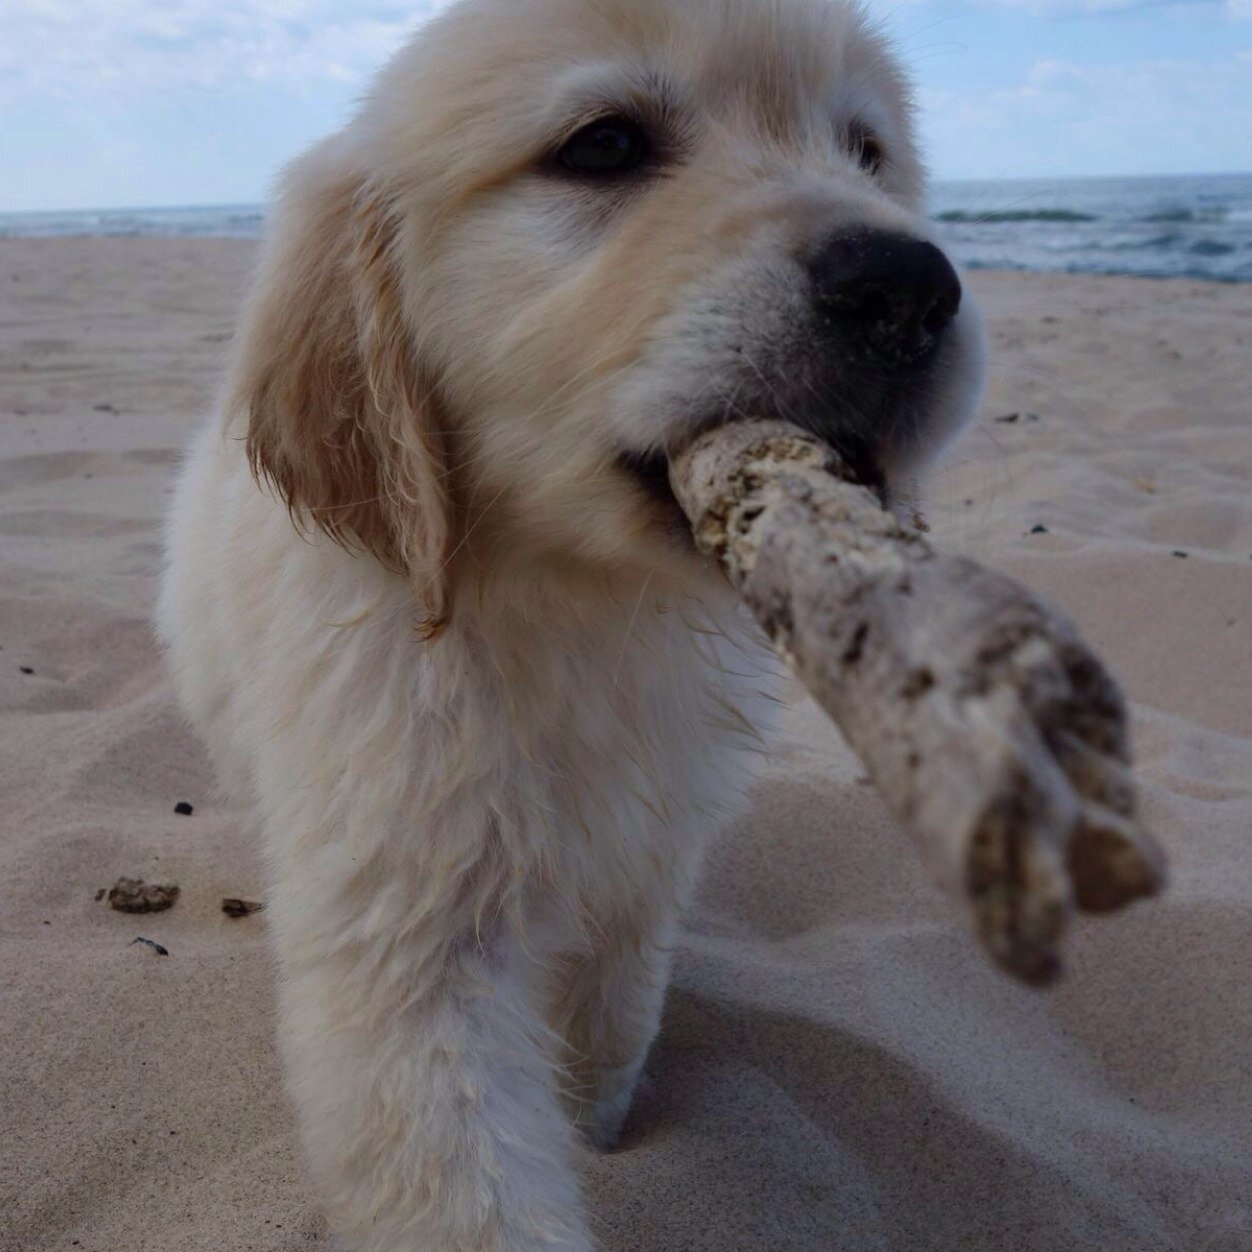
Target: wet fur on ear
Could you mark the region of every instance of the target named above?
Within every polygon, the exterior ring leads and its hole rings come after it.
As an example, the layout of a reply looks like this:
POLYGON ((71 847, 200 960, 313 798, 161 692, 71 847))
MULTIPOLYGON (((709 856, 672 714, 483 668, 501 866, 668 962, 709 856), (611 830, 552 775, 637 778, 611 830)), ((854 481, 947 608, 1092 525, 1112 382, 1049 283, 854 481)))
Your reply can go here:
POLYGON ((367 553, 412 582, 422 608, 421 632, 434 638, 446 623, 450 605, 448 569, 451 528, 446 455, 433 391, 423 373, 403 308, 394 205, 324 145, 296 164, 286 177, 259 277, 241 333, 241 347, 233 381, 231 411, 247 416, 246 448, 255 476, 270 485, 302 528, 315 527, 347 549, 367 553))

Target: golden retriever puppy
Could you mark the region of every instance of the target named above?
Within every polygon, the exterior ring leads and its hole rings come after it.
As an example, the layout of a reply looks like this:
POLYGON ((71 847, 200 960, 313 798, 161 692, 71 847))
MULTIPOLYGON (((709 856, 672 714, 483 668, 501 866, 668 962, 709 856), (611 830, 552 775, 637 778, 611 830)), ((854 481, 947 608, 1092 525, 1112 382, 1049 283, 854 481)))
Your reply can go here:
POLYGON ((922 183, 901 72, 860 10, 835 0, 467 0, 429 24, 384 72, 349 125, 298 161, 285 177, 219 417, 193 447, 176 496, 159 617, 183 702, 262 831, 279 970, 281 1047, 308 1157, 345 1245, 357 1252, 516 1252, 591 1248, 576 1175, 577 1130, 599 1146, 614 1143, 657 1027, 678 916, 689 897, 703 842, 744 791, 769 705, 769 660, 712 569, 696 556, 666 485, 666 453, 701 426, 747 413, 780 416, 818 429, 888 487, 910 473, 970 412, 981 372, 978 319, 918 212, 922 183))

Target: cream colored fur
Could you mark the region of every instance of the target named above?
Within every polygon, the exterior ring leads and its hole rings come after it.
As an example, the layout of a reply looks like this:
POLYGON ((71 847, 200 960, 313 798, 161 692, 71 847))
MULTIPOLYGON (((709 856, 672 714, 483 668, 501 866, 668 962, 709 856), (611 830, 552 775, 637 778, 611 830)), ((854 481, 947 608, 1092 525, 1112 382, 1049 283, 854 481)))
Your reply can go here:
MULTIPOLYGON (((905 93, 892 60, 853 8, 808 0, 469 0, 429 26, 388 68, 349 126, 298 162, 286 177, 219 417, 196 440, 177 491, 159 617, 180 694, 232 792, 256 814, 270 873, 268 917, 278 955, 281 1047, 309 1159, 335 1223, 353 1252, 514 1252, 592 1247, 578 1193, 575 1126, 602 1147, 615 1141, 658 1023, 672 943, 706 837, 740 799, 769 720, 771 664, 722 587, 616 458, 665 444, 700 416, 767 401, 783 414, 804 402, 785 365, 805 292, 796 250, 841 226, 864 224, 924 233, 905 93), (604 106, 647 109, 658 94, 683 146, 667 176, 620 189, 574 187, 542 164, 563 133, 604 106), (877 176, 859 169, 848 142, 856 124, 874 128, 889 156, 877 176)), ((883 440, 902 473, 964 418, 978 369, 975 315, 967 313, 918 439, 883 440)))

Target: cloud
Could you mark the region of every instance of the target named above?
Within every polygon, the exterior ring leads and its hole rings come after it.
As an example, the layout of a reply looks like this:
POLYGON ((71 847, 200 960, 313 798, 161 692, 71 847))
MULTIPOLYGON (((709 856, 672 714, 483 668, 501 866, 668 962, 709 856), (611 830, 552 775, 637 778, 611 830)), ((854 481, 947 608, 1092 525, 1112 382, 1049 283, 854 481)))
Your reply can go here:
POLYGON ((1246 167, 1246 136, 1252 133, 1252 92, 1248 87, 1247 53, 1232 50, 1228 57, 1212 60, 1156 60, 1116 65, 1085 65, 1059 59, 1038 59, 1020 81, 1008 89, 924 90, 920 93, 923 125, 936 164, 963 177, 1141 172, 1146 168, 1165 174, 1246 167))
MULTIPOLYGON (((314 91, 321 82, 363 83, 418 22, 449 0, 4 0, 0 5, 0 104, 22 98, 89 99, 94 88, 106 88, 114 99, 188 88, 222 89, 240 85, 271 84, 296 94, 314 91)), ((910 0, 937 9, 970 12, 1015 12, 1055 18, 1162 7, 1222 10, 1233 20, 1252 19, 1252 0, 910 0)), ((885 7, 896 7, 902 0, 876 0, 885 7)))
MULTIPOLYGON (((1024 12, 1040 17, 1063 17, 1124 12, 1154 8, 1172 7, 1187 0, 959 0, 963 7, 985 11, 1003 10, 1024 12)), ((1221 4, 1223 0, 1188 0, 1194 4, 1221 4)))
POLYGON ((991 14, 996 13, 1020 13, 1042 18, 1067 18, 1158 10, 1168 10, 1183 13, 1200 9, 1223 13, 1235 20, 1252 20, 1252 0, 871 0, 877 7, 893 11, 902 3, 954 12, 991 14))
POLYGON ((294 92, 308 92, 324 81, 363 81, 399 45, 420 19, 438 6, 441 0, 414 3, 397 0, 6 0, 0 8, 0 103, 24 97, 55 98, 85 97, 101 86, 120 97, 198 87, 218 89, 243 84, 272 84, 294 92))

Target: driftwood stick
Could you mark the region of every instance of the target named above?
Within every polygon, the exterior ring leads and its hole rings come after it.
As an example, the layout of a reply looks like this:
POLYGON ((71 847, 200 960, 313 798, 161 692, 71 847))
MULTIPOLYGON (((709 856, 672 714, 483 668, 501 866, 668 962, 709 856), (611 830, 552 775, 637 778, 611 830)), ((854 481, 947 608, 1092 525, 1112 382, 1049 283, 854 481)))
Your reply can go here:
POLYGON ((969 905, 977 934, 995 961, 1028 983, 1047 983, 1059 973, 1058 943, 1074 905, 1091 912, 1111 911, 1164 886, 1164 857, 1137 820, 1124 703, 1118 688, 1066 618, 1013 581, 964 558, 937 554, 915 529, 888 512, 829 447, 795 427, 780 422, 742 422, 707 432, 671 461, 671 483, 700 548, 716 558, 787 663, 856 749, 892 813, 920 847, 939 879, 969 905))

